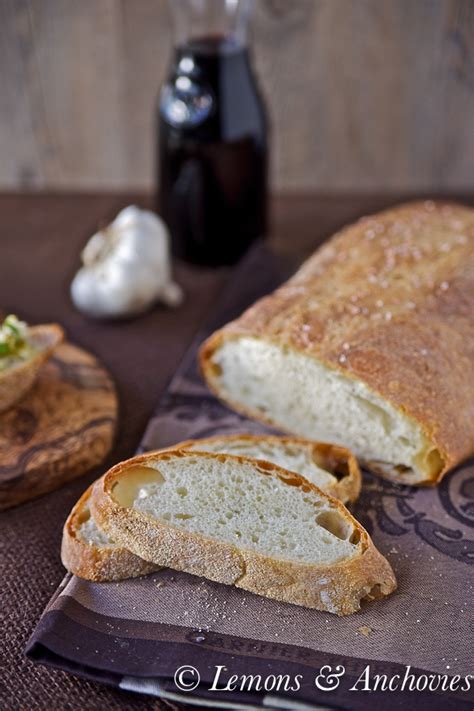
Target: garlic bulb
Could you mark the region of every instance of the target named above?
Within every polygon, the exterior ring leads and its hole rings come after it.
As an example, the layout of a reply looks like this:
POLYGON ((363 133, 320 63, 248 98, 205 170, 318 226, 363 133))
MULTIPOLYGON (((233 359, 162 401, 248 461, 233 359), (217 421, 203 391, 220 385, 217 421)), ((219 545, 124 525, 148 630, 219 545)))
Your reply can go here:
POLYGON ((168 230, 163 221, 152 212, 129 205, 120 212, 112 223, 92 236, 81 254, 83 265, 74 278, 71 285, 71 296, 76 307, 87 315, 99 318, 118 318, 138 314, 154 303, 160 301, 169 306, 177 306, 183 301, 183 293, 180 287, 172 280, 168 230))

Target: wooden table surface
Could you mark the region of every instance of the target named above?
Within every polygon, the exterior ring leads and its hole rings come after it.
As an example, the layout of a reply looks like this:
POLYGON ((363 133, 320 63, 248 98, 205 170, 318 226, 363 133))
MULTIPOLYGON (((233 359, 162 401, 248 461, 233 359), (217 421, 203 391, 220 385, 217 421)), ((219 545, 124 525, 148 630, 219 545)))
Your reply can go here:
MULTIPOLYGON (((96 354, 110 370, 117 384, 120 400, 120 425, 115 447, 106 465, 130 456, 135 452, 148 419, 193 336, 212 311, 220 292, 230 275, 230 269, 200 269, 186 265, 176 265, 176 278, 184 288, 187 297, 184 306, 176 311, 159 307, 135 320, 107 324, 90 321, 74 310, 68 295, 68 286, 79 262, 79 250, 99 224, 106 224, 124 206, 131 203, 147 206, 150 200, 144 195, 13 195, 0 195, 1 228, 0 237, 0 310, 15 313, 30 322, 58 321, 64 326, 71 340, 96 354)), ((61 530, 65 517, 78 496, 100 472, 95 471, 53 493, 0 514, 0 551, 1 589, 0 608, 4 623, 0 685, 0 709, 13 709, 140 709, 177 708, 172 704, 120 692, 33 664, 24 658, 23 649, 41 613, 64 574, 59 557, 61 530)), ((272 227, 269 243, 282 258, 296 263, 339 227, 362 215, 393 204, 411 196, 390 194, 385 196, 291 196, 275 198, 272 203, 272 227)), ((473 196, 460 195, 458 199, 473 203, 473 196)))

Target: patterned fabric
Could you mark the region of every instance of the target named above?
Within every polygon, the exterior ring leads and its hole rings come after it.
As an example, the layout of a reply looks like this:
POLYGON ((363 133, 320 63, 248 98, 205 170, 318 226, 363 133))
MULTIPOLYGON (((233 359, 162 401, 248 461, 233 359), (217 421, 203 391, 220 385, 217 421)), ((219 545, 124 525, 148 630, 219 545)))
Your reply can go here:
MULTIPOLYGON (((28 645, 27 654, 38 661, 130 691, 221 708, 313 708, 317 706, 364 710, 368 699, 365 682, 372 684, 376 674, 405 680, 404 690, 371 690, 370 699, 375 708, 394 708, 467 709, 472 707, 472 692, 443 690, 449 681, 472 673, 472 606, 474 547, 474 465, 469 462, 448 475, 437 489, 410 489, 364 474, 363 493, 353 512, 370 532, 378 549, 391 561, 400 587, 397 592, 385 600, 367 605, 359 614, 342 618, 273 601, 171 570, 119 583, 93 584, 68 575, 46 609, 28 645), (220 667, 219 688, 233 675, 255 675, 251 689, 210 690, 220 667), (201 679, 191 670, 183 670, 183 678, 174 676, 179 668, 194 666, 201 679), (350 690, 369 666, 369 671, 355 690, 350 690), (187 687, 187 691, 180 689, 180 679, 187 687), (418 690, 408 690, 418 681, 418 690)), ((198 337, 177 372, 144 435, 140 451, 152 450, 186 438, 224 433, 270 431, 229 410, 208 393, 196 368, 196 351, 205 334, 198 337)), ((243 262, 222 303, 217 321, 209 325, 208 332, 236 315, 262 293, 268 292, 281 277, 260 246, 243 262)))

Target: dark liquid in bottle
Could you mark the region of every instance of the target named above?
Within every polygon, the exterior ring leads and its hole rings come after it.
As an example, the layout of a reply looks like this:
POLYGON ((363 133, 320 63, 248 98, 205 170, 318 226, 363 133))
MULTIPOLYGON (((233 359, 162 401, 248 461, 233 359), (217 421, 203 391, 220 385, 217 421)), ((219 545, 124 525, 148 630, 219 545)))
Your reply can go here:
POLYGON ((264 109, 250 66, 247 49, 229 38, 201 38, 177 49, 171 76, 162 91, 160 105, 160 143, 159 147, 160 189, 159 201, 161 212, 171 231, 173 254, 196 263, 215 265, 233 263, 242 255, 253 241, 264 234, 266 226, 267 160, 267 130, 264 109))

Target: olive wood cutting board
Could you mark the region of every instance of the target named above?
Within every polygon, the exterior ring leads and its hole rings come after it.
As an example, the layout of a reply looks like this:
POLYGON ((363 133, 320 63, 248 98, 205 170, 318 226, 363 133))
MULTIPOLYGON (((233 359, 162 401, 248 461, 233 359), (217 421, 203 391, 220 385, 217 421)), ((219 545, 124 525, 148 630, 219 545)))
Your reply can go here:
POLYGON ((116 391, 111 376, 93 355, 69 343, 64 343, 58 347, 53 356, 43 367, 36 383, 26 396, 11 409, 0 414, 0 510, 6 509, 55 489, 99 464, 111 449, 117 420, 118 406, 116 391))

